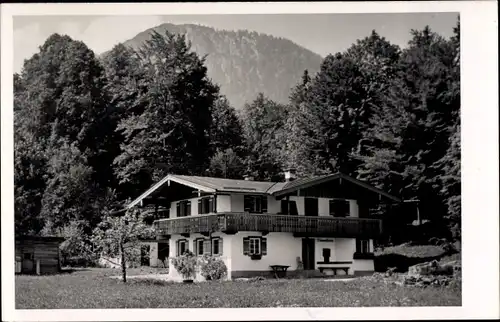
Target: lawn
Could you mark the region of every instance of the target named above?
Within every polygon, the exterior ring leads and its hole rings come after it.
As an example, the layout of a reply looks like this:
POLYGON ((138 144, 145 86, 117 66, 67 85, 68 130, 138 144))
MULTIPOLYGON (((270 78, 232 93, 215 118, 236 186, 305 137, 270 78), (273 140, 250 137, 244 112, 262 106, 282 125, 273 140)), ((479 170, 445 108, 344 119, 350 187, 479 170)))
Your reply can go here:
MULTIPOLYGON (((423 289, 400 286, 362 278, 349 281, 326 281, 322 279, 304 279, 220 282, 215 281, 191 284, 181 284, 149 280, 130 279, 126 284, 109 276, 119 275, 119 270, 107 269, 90 269, 54 276, 15 276, 16 298, 16 309, 127 308, 216 308, 245 307, 349 307, 372 306, 461 306, 461 290, 457 288, 437 288, 431 287, 423 289)), ((146 273, 150 272, 134 270, 130 274, 146 273)))

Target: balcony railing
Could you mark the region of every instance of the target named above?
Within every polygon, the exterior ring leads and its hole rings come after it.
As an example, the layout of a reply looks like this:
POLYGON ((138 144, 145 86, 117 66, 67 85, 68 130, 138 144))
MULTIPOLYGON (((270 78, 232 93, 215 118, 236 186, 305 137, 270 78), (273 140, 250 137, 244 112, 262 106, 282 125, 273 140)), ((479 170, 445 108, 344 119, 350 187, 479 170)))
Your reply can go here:
POLYGON ((284 232, 288 232, 306 236, 345 237, 375 238, 381 234, 381 221, 377 219, 357 218, 339 218, 323 216, 317 216, 313 217, 284 215, 266 214, 235 213, 231 212, 166 219, 159 220, 155 222, 155 227, 158 235, 165 235, 199 233, 205 234, 220 231, 227 233, 235 233, 239 231, 284 232))

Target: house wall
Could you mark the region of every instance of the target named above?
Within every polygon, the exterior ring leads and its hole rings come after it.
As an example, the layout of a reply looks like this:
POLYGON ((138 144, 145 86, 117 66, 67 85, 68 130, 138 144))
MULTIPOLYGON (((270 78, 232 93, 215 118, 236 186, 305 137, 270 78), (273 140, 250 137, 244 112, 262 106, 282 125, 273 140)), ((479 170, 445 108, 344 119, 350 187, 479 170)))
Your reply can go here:
MULTIPOLYGON (((227 195, 217 195, 217 212, 221 213, 224 212, 244 212, 244 194, 229 194, 227 195)), ((279 213, 281 210, 281 201, 272 196, 267 196, 268 202, 268 213, 279 213)), ((329 216, 329 198, 318 198, 318 207, 320 216, 329 216)), ((299 215, 305 215, 305 203, 304 201, 305 197, 294 196, 290 196, 290 200, 296 202, 299 215)), ((356 200, 349 200, 350 206, 350 217, 359 217, 359 208, 356 200)), ((191 203, 191 215, 193 216, 198 215, 198 203, 199 197, 188 199, 191 203)), ((170 218, 177 218, 177 201, 171 203, 169 212, 170 218)))
MULTIPOLYGON (((177 256, 177 242, 179 239, 183 239, 187 240, 188 244, 188 249, 192 252, 194 248, 193 244, 196 239, 201 238, 209 238, 199 234, 191 234, 188 238, 184 237, 180 235, 172 235, 169 241, 169 270, 168 279, 175 281, 182 281, 183 279, 182 275, 176 270, 172 263, 172 258, 177 256)), ((222 238, 223 245, 222 250, 222 254, 220 257, 224 262, 228 270, 227 279, 231 279, 231 256, 230 256, 232 247, 231 236, 227 235, 223 233, 218 232, 212 234, 212 237, 218 237, 222 238)), ((198 281, 203 281, 204 279, 198 270, 195 280, 198 281)))
POLYGON ((217 195, 216 206, 217 213, 218 212, 229 212, 231 211, 232 203, 231 205, 232 200, 231 195, 217 195))
POLYGON ((17 241, 15 246, 16 256, 20 257, 22 264, 22 273, 33 274, 37 272, 37 260, 39 263, 39 274, 57 273, 60 269, 60 259, 59 242, 47 241, 21 240, 23 241, 17 241), (24 260, 24 253, 31 253, 33 260, 24 260))
POLYGON ((234 275, 244 275, 248 271, 261 271, 268 272, 271 270, 270 265, 285 265, 290 266, 289 271, 296 270, 297 266, 297 257, 301 257, 302 252, 301 247, 301 238, 294 238, 292 233, 270 233, 263 237, 267 239, 267 255, 262 256, 260 260, 252 260, 251 257, 243 254, 243 238, 251 236, 263 236, 258 232, 239 232, 232 236, 232 247, 231 254, 232 270, 234 275))

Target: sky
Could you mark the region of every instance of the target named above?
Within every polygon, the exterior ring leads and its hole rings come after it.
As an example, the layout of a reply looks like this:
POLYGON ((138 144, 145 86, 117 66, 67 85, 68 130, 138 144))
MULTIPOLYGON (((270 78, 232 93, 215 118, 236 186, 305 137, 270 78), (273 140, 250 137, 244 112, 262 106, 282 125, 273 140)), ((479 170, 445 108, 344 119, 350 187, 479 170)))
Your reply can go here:
POLYGON ((19 72, 22 68, 24 60, 31 57, 52 33, 66 34, 76 40, 81 40, 97 54, 111 49, 114 45, 132 38, 137 34, 147 29, 167 22, 175 24, 191 23, 208 26, 217 29, 236 30, 245 29, 288 39, 322 56, 344 50, 359 39, 367 37, 373 29, 394 44, 404 47, 410 38, 410 29, 421 29, 428 25, 436 32, 447 38, 451 36, 459 13, 388 13, 382 14, 367 13, 363 14, 313 14, 223 15, 172 15, 150 16, 14 16, 14 72, 19 72))

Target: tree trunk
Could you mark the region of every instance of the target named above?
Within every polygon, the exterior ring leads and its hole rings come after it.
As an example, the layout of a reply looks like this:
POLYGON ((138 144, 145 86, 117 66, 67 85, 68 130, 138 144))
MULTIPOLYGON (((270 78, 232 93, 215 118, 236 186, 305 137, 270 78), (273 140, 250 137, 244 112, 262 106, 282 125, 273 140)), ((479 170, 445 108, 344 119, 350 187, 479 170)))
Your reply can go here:
POLYGON ((126 265, 125 254, 124 247, 122 243, 120 243, 119 248, 120 246, 121 260, 122 274, 123 282, 126 283, 126 265))

